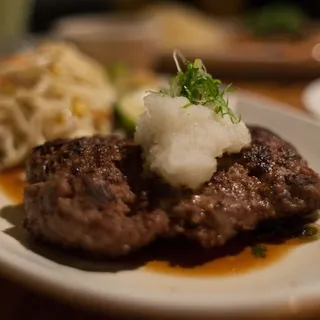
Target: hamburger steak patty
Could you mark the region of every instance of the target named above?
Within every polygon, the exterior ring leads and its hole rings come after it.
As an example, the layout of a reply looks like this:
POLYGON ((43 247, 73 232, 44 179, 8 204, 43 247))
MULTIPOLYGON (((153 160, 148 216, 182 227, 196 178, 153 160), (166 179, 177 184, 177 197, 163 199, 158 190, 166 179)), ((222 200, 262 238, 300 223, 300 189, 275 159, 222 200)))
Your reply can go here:
POLYGON ((303 216, 320 207, 320 177, 311 169, 292 146, 268 130, 251 126, 252 143, 250 147, 235 155, 226 155, 219 159, 218 169, 210 181, 196 191, 184 188, 171 187, 154 174, 144 175, 140 147, 130 141, 112 137, 95 137, 70 140, 56 140, 35 148, 27 163, 27 179, 29 183, 25 190, 24 201, 26 212, 25 226, 34 238, 69 248, 79 249, 90 254, 101 256, 120 256, 144 246, 160 237, 171 237, 182 235, 195 240, 205 247, 221 246, 241 231, 254 229, 260 221, 303 216))
POLYGON ((60 140, 49 142, 35 149, 28 163, 26 172, 27 180, 30 184, 25 190, 24 203, 27 214, 25 226, 35 237, 52 243, 56 243, 66 247, 83 249, 94 255, 106 255, 113 256, 122 255, 132 250, 148 244, 158 236, 166 232, 168 225, 167 215, 159 209, 149 209, 145 193, 140 186, 141 164, 140 149, 129 141, 122 140, 112 137, 101 137, 85 138, 68 141, 60 140))

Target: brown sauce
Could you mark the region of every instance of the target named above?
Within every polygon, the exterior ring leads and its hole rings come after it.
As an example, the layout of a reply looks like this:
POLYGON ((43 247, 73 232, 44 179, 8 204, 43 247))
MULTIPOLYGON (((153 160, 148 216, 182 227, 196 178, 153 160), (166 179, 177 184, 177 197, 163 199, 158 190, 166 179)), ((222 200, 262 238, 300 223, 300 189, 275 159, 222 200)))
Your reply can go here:
POLYGON ((234 276, 243 274, 250 271, 264 268, 286 256, 292 249, 305 242, 297 238, 293 238, 280 243, 262 243, 267 250, 266 257, 257 257, 253 255, 250 244, 243 243, 241 239, 237 239, 231 244, 226 245, 225 247, 206 251, 199 248, 188 251, 182 251, 169 245, 166 250, 172 250, 172 254, 179 255, 172 259, 164 256, 164 259, 152 260, 146 263, 145 268, 150 271, 168 274, 186 276, 234 276), (233 253, 233 248, 238 248, 233 253), (236 244, 237 240, 240 243, 236 244))
MULTIPOLYGON (((137 267, 143 266, 146 270, 159 273, 186 276, 236 276, 254 270, 264 268, 274 263, 286 255, 292 250, 307 241, 297 237, 294 237, 290 234, 285 236, 281 235, 271 236, 261 239, 259 231, 254 234, 248 234, 244 236, 236 238, 223 247, 207 250, 192 243, 185 240, 165 240, 159 241, 121 260, 126 265, 137 267), (258 244, 263 245, 267 251, 265 257, 256 257, 252 252, 252 247, 258 244), (259 234, 259 240, 255 237, 259 234)), ((0 173, 0 190, 15 203, 18 204, 23 201, 23 190, 26 184, 22 177, 24 172, 22 168, 16 168, 0 173)))
POLYGON ((243 233, 221 247, 209 249, 205 249, 193 242, 183 239, 171 239, 158 241, 143 249, 129 256, 124 259, 126 265, 143 267, 147 271, 171 275, 194 277, 219 276, 237 276, 248 272, 265 268, 279 261, 296 248, 309 242, 317 239, 319 234, 319 226, 309 223, 316 220, 316 216, 311 216, 306 220, 281 222, 277 223, 266 223, 260 226, 258 230, 251 232, 243 233), (306 224, 317 233, 313 236, 301 236, 306 224), (261 248, 265 249, 265 256, 258 255, 254 248, 261 248))
POLYGON ((0 186, 1 192, 2 192, 11 200, 15 203, 17 204, 22 202, 23 200, 23 191, 26 184, 26 183, 23 178, 24 171, 23 168, 14 168, 1 173, 0 174, 0 186))
POLYGON ((292 220, 288 221, 268 222, 261 224, 257 230, 251 232, 243 233, 219 248, 205 249, 195 244, 182 239, 177 241, 168 240, 153 244, 139 253, 143 258, 145 262, 143 265, 146 270, 154 272, 175 275, 200 277, 207 276, 235 276, 243 274, 250 271, 262 269, 267 267, 283 258, 293 250, 299 246, 318 239, 319 235, 319 226, 312 222, 317 221, 317 212, 303 219, 292 220), (256 248, 265 250, 265 256, 257 254, 256 248), (312 231, 313 235, 305 233, 307 231, 312 231))

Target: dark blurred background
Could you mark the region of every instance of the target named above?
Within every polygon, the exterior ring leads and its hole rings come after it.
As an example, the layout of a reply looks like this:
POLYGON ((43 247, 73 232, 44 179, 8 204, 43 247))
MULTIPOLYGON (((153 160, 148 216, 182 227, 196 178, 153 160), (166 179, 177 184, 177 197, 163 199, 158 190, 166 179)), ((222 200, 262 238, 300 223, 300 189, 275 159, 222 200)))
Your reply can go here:
MULTIPOLYGON (((49 30, 55 20, 67 16, 85 13, 93 13, 110 12, 134 10, 139 9, 148 4, 159 2, 155 0, 35 0, 34 9, 31 15, 30 24, 30 30, 33 32, 44 32, 49 30)), ((206 12, 208 14, 223 16, 227 15, 242 14, 247 11, 256 8, 269 4, 273 2, 279 4, 280 2, 291 3, 297 5, 307 14, 311 17, 316 18, 320 18, 320 1, 316 0, 298 0, 284 1, 278 0, 274 1, 266 0, 226 0, 222 1, 200 0, 182 0, 178 1, 166 1, 169 2, 175 2, 186 3, 206 12)))
POLYGON ((171 72, 173 67, 172 60, 172 50, 178 48, 186 54, 188 58, 203 57, 209 69, 214 71, 217 76, 244 77, 254 76, 265 77, 318 77, 320 73, 320 1, 310 0, 301 1, 297 0, 225 0, 221 1, 203 0, 178 0, 174 1, 138 0, 0 0, 0 54, 15 51, 44 39, 58 39, 73 42, 84 52, 105 65, 111 65, 120 60, 135 67, 148 69, 153 68, 162 72, 171 72), (128 17, 135 20, 128 23, 128 17), (150 24, 142 24, 146 20, 150 24))

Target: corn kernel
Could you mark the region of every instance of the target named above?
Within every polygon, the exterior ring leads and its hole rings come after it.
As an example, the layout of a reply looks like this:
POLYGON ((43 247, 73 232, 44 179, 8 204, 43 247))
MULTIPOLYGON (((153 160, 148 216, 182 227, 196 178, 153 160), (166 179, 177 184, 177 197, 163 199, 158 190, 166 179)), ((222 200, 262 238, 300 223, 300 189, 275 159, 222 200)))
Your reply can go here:
POLYGON ((54 119, 57 124, 61 124, 65 123, 70 115, 71 115, 69 110, 64 110, 60 112, 59 112, 54 119))
POLYGON ((54 74, 55 75, 61 75, 62 73, 62 68, 57 64, 51 64, 48 68, 50 72, 54 74))
POLYGON ((81 99, 77 97, 74 97, 72 100, 72 108, 71 110, 73 115, 78 117, 81 118, 87 115, 88 113, 88 107, 86 103, 81 99))
POLYGON ((61 113, 58 114, 55 118, 56 123, 61 124, 63 124, 65 121, 65 114, 61 112, 61 113))

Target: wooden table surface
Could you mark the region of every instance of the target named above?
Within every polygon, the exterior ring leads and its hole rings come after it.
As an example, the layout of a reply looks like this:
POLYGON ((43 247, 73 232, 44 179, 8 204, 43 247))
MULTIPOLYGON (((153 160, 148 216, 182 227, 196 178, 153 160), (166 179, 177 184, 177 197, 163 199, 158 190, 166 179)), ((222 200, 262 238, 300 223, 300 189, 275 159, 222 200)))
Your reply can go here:
MULTIPOLYGON (((26 318, 36 320, 64 319, 91 320, 103 319, 107 320, 116 318, 109 316, 96 314, 71 307, 38 294, 30 292, 19 285, 0 277, 0 291, 1 307, 0 316, 1 320, 13 320, 26 318)), ((291 104, 293 108, 303 109, 303 105, 300 99, 302 91, 307 82, 264 82, 260 81, 250 82, 245 82, 241 81, 233 84, 235 85, 254 92, 260 94, 291 104)))

